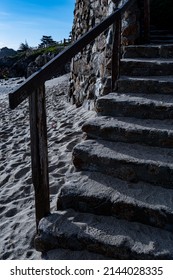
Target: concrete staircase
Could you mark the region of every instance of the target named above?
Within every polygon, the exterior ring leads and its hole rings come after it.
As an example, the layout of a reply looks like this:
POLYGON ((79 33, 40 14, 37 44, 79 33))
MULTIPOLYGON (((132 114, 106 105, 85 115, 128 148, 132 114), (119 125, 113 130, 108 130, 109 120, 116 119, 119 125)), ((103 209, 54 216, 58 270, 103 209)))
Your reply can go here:
POLYGON ((173 45, 154 45, 132 46, 126 47, 121 62, 121 71, 117 91, 102 97, 97 101, 96 108, 98 115, 95 119, 91 119, 82 126, 87 139, 73 148, 73 162, 77 171, 69 177, 58 195, 57 211, 41 221, 39 225, 39 234, 36 239, 36 248, 43 252, 56 249, 60 252, 62 248, 67 250, 69 258, 72 253, 77 252, 74 258, 99 259, 173 259, 173 118, 173 45), (84 252, 83 257, 80 252, 84 252))
POLYGON ((150 42, 156 44, 160 43, 165 44, 173 44, 173 30, 169 29, 171 30, 164 30, 166 29, 159 30, 153 26, 151 26, 150 35, 150 42))

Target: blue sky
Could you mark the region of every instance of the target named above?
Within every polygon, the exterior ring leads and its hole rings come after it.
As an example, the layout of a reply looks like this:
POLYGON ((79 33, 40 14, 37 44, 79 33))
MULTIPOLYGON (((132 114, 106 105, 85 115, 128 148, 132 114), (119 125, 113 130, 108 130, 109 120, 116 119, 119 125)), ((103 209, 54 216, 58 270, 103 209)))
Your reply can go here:
POLYGON ((18 49, 21 43, 25 43, 26 40, 30 47, 34 47, 38 45, 43 35, 53 36, 52 37, 54 40, 59 41, 64 38, 68 38, 72 26, 73 20, 73 13, 75 4, 75 0, 0 0, 0 48, 6 46, 10 48, 18 49))

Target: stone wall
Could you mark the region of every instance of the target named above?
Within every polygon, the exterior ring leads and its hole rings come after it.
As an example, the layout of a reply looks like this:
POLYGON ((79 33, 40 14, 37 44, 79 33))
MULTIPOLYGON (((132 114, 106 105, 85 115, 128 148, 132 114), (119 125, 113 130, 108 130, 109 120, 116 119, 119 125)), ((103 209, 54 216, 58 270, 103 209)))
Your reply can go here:
MULTIPOLYGON (((111 91, 112 55, 113 31, 113 27, 111 26, 94 41, 83 50, 83 52, 76 55, 71 64, 71 72, 69 96, 70 101, 78 106, 83 105, 90 109, 94 108, 94 102, 99 96, 107 94, 111 91)), ((126 0, 116 1, 118 0, 76 0, 74 15, 74 20, 72 32, 72 40, 75 41, 83 34, 100 22, 114 11, 117 7, 122 5, 126 0)), ((122 44, 131 44, 136 41, 138 32, 138 26, 136 14, 136 7, 132 7, 129 11, 125 13, 122 25, 122 44)))

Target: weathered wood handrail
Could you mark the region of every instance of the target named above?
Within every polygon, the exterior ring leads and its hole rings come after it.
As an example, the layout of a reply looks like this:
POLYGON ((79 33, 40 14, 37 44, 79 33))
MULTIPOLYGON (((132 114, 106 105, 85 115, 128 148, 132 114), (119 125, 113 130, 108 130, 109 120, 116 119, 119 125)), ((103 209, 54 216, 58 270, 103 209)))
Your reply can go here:
POLYGON ((32 167, 32 172, 33 184, 35 189, 36 215, 36 220, 37 226, 40 219, 50 213, 49 190, 48 167, 47 135, 45 96, 45 81, 51 78, 55 75, 59 67, 67 62, 89 44, 110 26, 114 24, 114 33, 113 54, 112 59, 114 67, 112 73, 112 87, 113 89, 119 74, 119 70, 121 35, 121 20, 124 13, 136 0, 127 0, 121 7, 117 9, 109 16, 99 24, 90 30, 75 42, 60 53, 39 70, 28 78, 20 87, 9 94, 9 102, 11 110, 15 108, 29 96, 30 114, 31 149, 32 167))

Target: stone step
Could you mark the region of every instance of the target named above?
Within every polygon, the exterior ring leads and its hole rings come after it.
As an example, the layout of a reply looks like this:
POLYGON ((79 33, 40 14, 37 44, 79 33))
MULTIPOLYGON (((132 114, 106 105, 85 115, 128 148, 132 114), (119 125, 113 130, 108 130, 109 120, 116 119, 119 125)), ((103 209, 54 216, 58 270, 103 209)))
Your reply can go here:
POLYGON ((169 35, 173 35, 173 30, 169 29, 159 29, 151 28, 150 33, 152 35, 160 35, 158 36, 162 35, 163 36, 164 35, 165 36, 169 35))
POLYGON ((163 41, 168 40, 173 40, 173 35, 171 34, 160 34, 152 33, 150 36, 151 39, 156 39, 161 41, 165 40, 163 41))
POLYGON ((121 59, 120 64, 120 75, 131 76, 160 76, 173 75, 173 59, 151 59, 137 58, 133 59, 127 58, 123 58, 125 59, 121 59))
POLYGON ((99 254, 102 254, 113 259, 158 259, 173 259, 173 234, 167 231, 138 223, 134 223, 123 220, 120 220, 113 217, 107 217, 84 213, 79 213, 70 209, 65 211, 58 211, 42 219, 39 224, 38 235, 35 240, 35 245, 37 250, 42 252, 60 248, 80 251, 85 250, 99 254))
POLYGON ((117 118, 104 116, 102 116, 91 119, 84 123, 82 130, 87 134, 87 138, 96 139, 102 139, 112 141, 147 144, 147 145, 163 147, 168 147, 173 148, 173 120, 155 120, 145 119, 125 118, 121 117, 117 118))
POLYGON ((98 99, 96 103, 96 108, 97 112, 101 115, 105 115, 117 117, 132 117, 144 119, 173 119, 173 95, 145 94, 139 94, 131 93, 127 94, 111 93, 98 99))
POLYGON ((150 44, 146 45, 132 45, 124 47, 123 54, 123 58, 173 58, 173 45, 155 45, 150 44))
POLYGON ((87 140, 80 143, 74 147, 73 154, 73 162, 77 170, 86 170, 100 172, 124 180, 131 182, 135 182, 142 181, 162 186, 166 188, 173 188, 173 153, 172 149, 165 148, 151 147, 137 144, 133 144, 118 142, 113 142, 101 140, 87 140))
POLYGON ((77 172, 72 175, 61 189, 58 196, 57 209, 62 210, 72 208, 76 211, 92 213, 99 215, 112 216, 130 221, 134 221, 165 229, 173 232, 173 189, 163 189, 162 187, 156 186, 141 182, 137 183, 128 183, 125 181, 95 172, 77 172))
POLYGON ((162 45, 168 44, 172 45, 173 43, 173 39, 171 40, 172 39, 167 40, 169 39, 165 40, 167 39, 163 40, 162 40, 158 38, 159 39, 155 38, 156 39, 152 38, 154 39, 151 38, 150 40, 151 44, 164 44, 162 45))
POLYGON ((119 92, 130 93, 128 92, 137 93, 150 93, 155 94, 153 93, 164 94, 173 94, 173 76, 157 76, 141 77, 137 77, 121 76, 118 81, 118 87, 117 91, 119 92))

